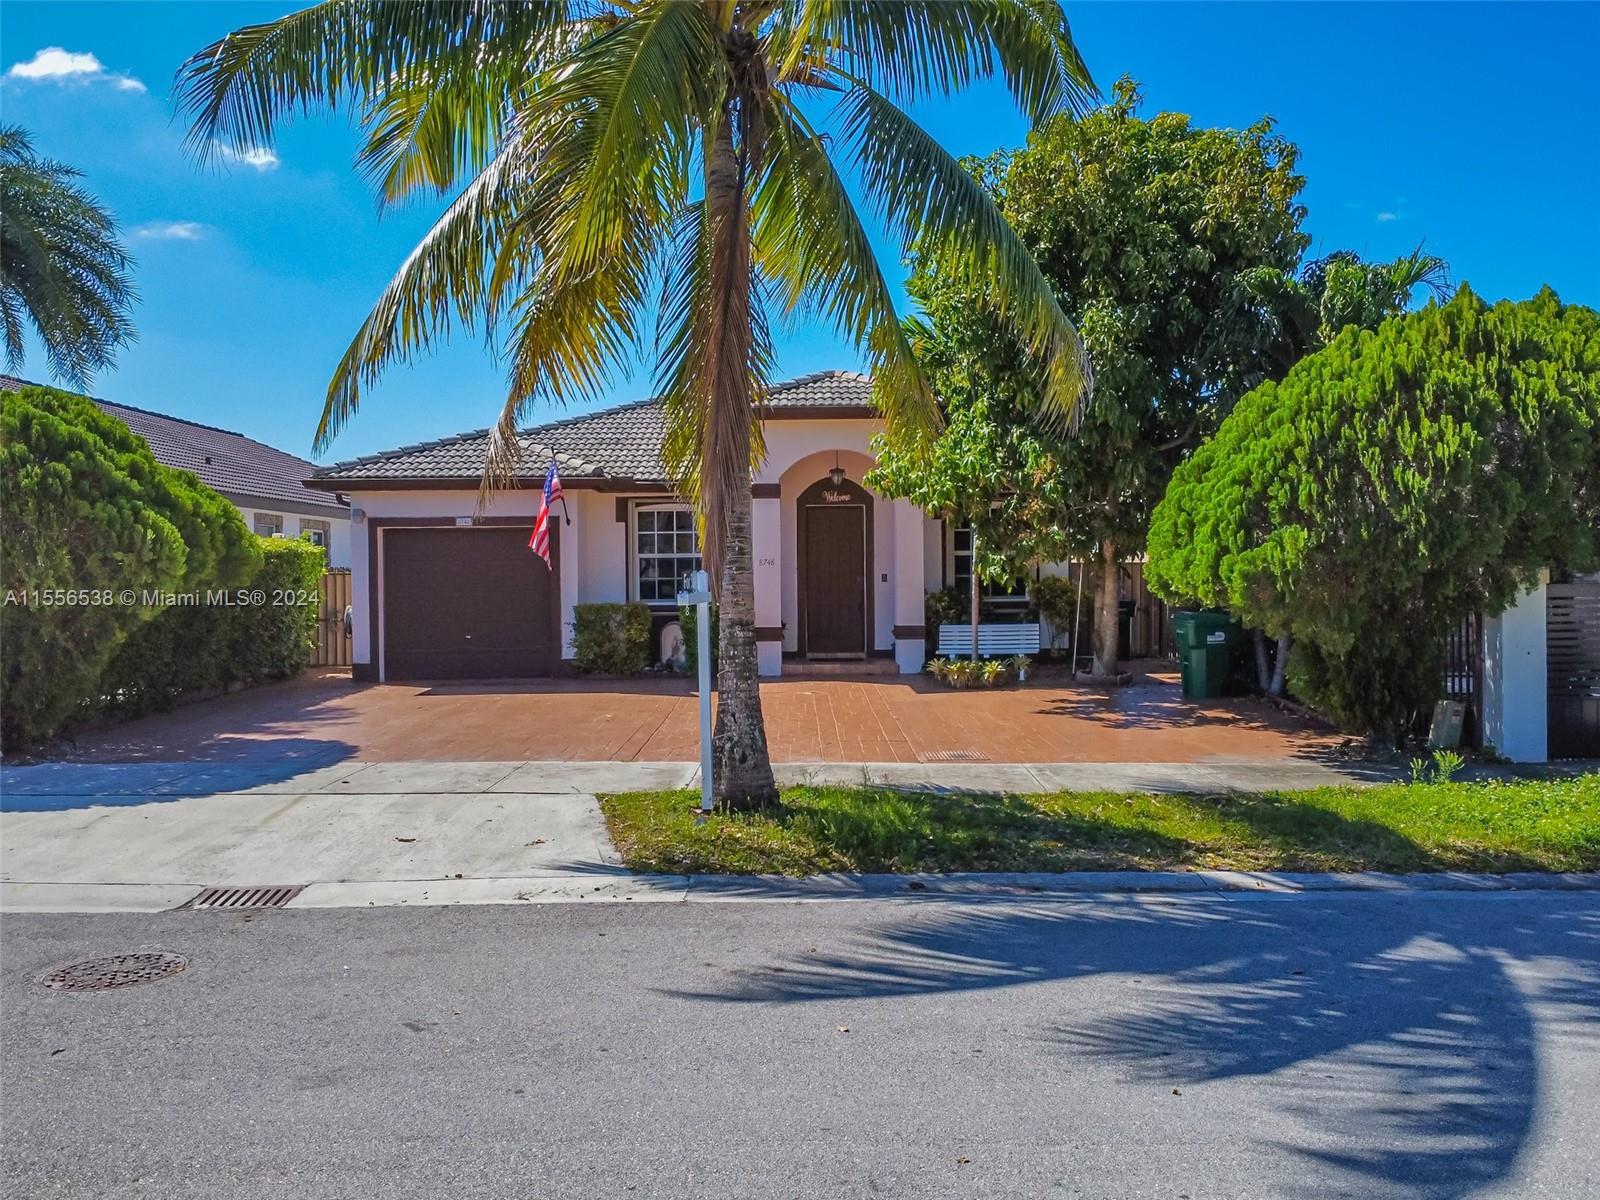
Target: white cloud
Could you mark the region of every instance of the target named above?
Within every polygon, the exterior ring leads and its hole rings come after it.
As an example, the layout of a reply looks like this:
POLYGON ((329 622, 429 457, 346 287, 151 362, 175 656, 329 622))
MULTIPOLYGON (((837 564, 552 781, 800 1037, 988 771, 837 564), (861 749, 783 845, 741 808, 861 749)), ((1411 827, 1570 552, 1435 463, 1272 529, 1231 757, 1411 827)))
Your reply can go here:
POLYGON ((40 49, 30 61, 13 64, 6 74, 6 78, 65 84, 84 84, 94 82, 108 82, 118 90, 140 92, 148 90, 143 83, 130 75, 109 72, 94 54, 85 52, 72 52, 58 46, 40 49))
POLYGON ((273 170, 279 165, 279 160, 274 151, 265 147, 250 147, 241 151, 217 142, 217 151, 225 161, 241 163, 262 172, 273 170))
POLYGON ((206 236, 210 227, 198 222, 188 221, 153 221, 136 227, 133 231, 135 236, 144 239, 190 241, 198 240, 206 236))
POLYGON ((1376 220, 1380 222, 1391 222, 1400 219, 1398 213, 1391 211, 1381 211, 1376 216, 1376 220))

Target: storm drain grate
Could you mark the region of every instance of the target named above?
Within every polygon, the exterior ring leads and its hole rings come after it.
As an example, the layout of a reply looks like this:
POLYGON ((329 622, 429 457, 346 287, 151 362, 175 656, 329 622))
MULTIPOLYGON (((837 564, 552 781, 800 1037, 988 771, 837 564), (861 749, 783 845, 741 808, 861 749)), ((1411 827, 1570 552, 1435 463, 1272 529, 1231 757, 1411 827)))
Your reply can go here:
POLYGON ((919 755, 920 761, 929 763, 936 762, 991 762, 989 756, 977 751, 963 750, 930 751, 919 755))
POLYGON ((41 981, 47 989, 71 992, 118 989, 159 980, 183 972, 188 961, 180 955, 163 952, 141 952, 115 955, 87 960, 61 967, 45 975, 41 981))
POLYGON ((236 910, 278 908, 284 907, 304 890, 304 885, 232 887, 214 887, 205 889, 183 907, 192 909, 219 909, 236 910))

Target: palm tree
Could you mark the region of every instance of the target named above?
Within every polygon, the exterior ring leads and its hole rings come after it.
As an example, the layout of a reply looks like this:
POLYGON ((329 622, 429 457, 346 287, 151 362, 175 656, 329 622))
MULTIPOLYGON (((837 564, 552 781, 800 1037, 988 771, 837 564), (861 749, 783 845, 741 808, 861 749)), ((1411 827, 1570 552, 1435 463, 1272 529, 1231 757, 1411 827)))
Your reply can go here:
POLYGON ((1037 358, 1047 415, 1066 421, 1089 380, 1079 343, 1044 277, 978 183, 899 107, 997 72, 1032 121, 1083 105, 1094 88, 1056 0, 860 3, 853 0, 618 0, 614 3, 375 2, 332 0, 269 23, 245 28, 195 54, 180 70, 177 91, 197 149, 266 145, 281 121, 306 108, 347 107, 365 134, 358 160, 386 203, 420 193, 457 194, 384 292, 335 371, 317 436, 324 447, 356 410, 363 390, 389 364, 428 349, 457 324, 485 332, 509 359, 509 387, 486 465, 482 495, 511 481, 517 464, 516 426, 534 403, 589 399, 631 364, 654 329, 657 383, 668 418, 666 469, 701 516, 703 560, 717 587, 720 611, 715 783, 720 800, 736 806, 775 799, 757 686, 750 524, 750 471, 762 456, 760 410, 771 360, 768 317, 802 312, 829 321, 871 358, 884 420, 935 429, 939 409, 895 318, 895 293, 882 274, 833 154, 849 158, 876 213, 908 245, 948 247, 947 259, 984 280, 1037 358), (812 120, 821 103, 833 104, 828 133, 812 120))
POLYGON ((1300 359, 1326 346, 1346 326, 1375 329, 1386 319, 1405 313, 1420 288, 1437 300, 1447 299, 1451 285, 1446 260, 1426 252, 1421 244, 1410 253, 1387 262, 1368 262, 1352 251, 1342 250, 1305 262, 1295 274, 1266 270, 1250 274, 1245 283, 1267 336, 1260 377, 1279 379, 1300 359))
POLYGON ((118 240, 116 220, 90 194, 73 183, 82 173, 69 166, 37 157, 28 133, 16 125, 0 126, 0 308, 8 367, 18 370, 25 360, 25 319, 31 323, 44 348, 53 375, 74 386, 85 387, 94 373, 112 363, 117 348, 130 342, 134 335, 128 312, 137 296, 130 276, 131 258, 118 240))

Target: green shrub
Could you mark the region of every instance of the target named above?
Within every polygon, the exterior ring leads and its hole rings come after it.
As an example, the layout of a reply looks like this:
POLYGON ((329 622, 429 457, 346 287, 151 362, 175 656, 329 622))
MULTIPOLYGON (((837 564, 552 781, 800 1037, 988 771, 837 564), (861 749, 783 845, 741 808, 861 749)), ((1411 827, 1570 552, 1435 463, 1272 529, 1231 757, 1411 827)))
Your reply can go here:
POLYGON ((573 625, 575 666, 580 673, 625 676, 642 672, 651 665, 651 612, 645 604, 635 603, 588 603, 575 605, 573 625))
POLYGON ((930 636, 936 640, 939 626, 949 624, 966 624, 970 618, 970 597, 963 591, 954 587, 946 587, 941 589, 928 592, 925 598, 925 624, 930 636))
POLYGON ((1586 572, 1600 562, 1600 313, 1561 302, 1548 288, 1530 301, 1488 305, 1465 288, 1451 302, 1390 320, 1374 332, 1350 329, 1296 365, 1283 380, 1254 389, 1176 474, 1152 521, 1145 578, 1166 599, 1227 608, 1248 625, 1293 638, 1287 667, 1295 692, 1332 718, 1393 745, 1440 693, 1440 640, 1466 613, 1499 613, 1546 568, 1586 572))
POLYGON ((184 697, 291 677, 304 668, 314 647, 320 581, 325 568, 325 551, 307 541, 257 538, 263 562, 252 578, 205 603, 167 607, 137 629, 119 648, 100 680, 97 696, 85 699, 85 705, 126 716, 167 708, 184 697))
MULTIPOLYGON (((695 677, 698 672, 698 653, 697 616, 698 606, 680 607, 680 624, 684 639, 686 673, 695 677)), ((717 606, 713 604, 710 608, 711 615, 710 646, 713 676, 715 676, 719 645, 719 620, 717 606)))
POLYGON ((12 747, 57 735, 82 710, 97 705, 103 673, 121 644, 162 608, 143 603, 144 593, 240 586, 262 563, 257 543, 236 508, 189 473, 159 464, 143 441, 86 397, 53 389, 30 387, 0 395, 0 587, 6 588, 4 620, 0 624, 0 740, 12 747))
MULTIPOLYGON (((1065 576, 1041 576, 1029 584, 1029 597, 1039 612, 1050 624, 1053 640, 1068 634, 1069 641, 1075 642, 1076 636, 1072 628, 1075 617, 1081 615, 1081 598, 1075 581, 1065 576)), ((1090 605, 1094 604, 1094 593, 1090 592, 1090 605)))

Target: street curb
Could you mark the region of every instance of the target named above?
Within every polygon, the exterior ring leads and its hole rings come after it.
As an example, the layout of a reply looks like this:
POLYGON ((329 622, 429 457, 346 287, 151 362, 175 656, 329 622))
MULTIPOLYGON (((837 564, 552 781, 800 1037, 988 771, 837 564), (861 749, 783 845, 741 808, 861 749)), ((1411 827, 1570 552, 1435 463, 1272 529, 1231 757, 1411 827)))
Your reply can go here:
POLYGON ((663 875, 614 870, 560 870, 519 878, 310 883, 289 908, 418 907, 497 904, 510 905, 574 903, 806 903, 860 901, 916 901, 1051 900, 1122 895, 1173 896, 1229 900, 1262 897, 1286 898, 1309 894, 1422 895, 1469 892, 1493 894, 1540 891, 1600 891, 1600 873, 1431 874, 1234 872, 1230 871, 898 874, 832 874, 803 877, 732 875, 663 875))
MULTIPOLYGON (((1225 900, 1272 897, 1281 899, 1334 893, 1418 896, 1461 893, 1600 892, 1600 873, 1515 873, 1492 875, 1447 872, 1424 874, 1244 872, 1239 871, 895 874, 842 874, 805 877, 718 875, 687 876, 636 874, 619 869, 554 871, 523 877, 312 882, 286 906, 293 909, 326 909, 575 903, 789 903, 896 900, 907 901, 1059 900, 1076 897, 1163 896, 1225 900)), ((160 884, 65 884, 8 882, 0 886, 0 913, 63 913, 158 912, 180 908, 200 885, 160 884)))
POLYGON ((1346 873, 1259 872, 1204 870, 1189 872, 1112 872, 895 874, 827 875, 798 878, 763 876, 712 875, 687 877, 687 900, 765 900, 999 897, 1003 898, 1130 894, 1178 894, 1228 897, 1263 894, 1285 895, 1338 892, 1395 894, 1402 893, 1550 891, 1600 891, 1600 873, 1560 873, 1522 872, 1494 875, 1455 872, 1395 874, 1372 872, 1346 873))

